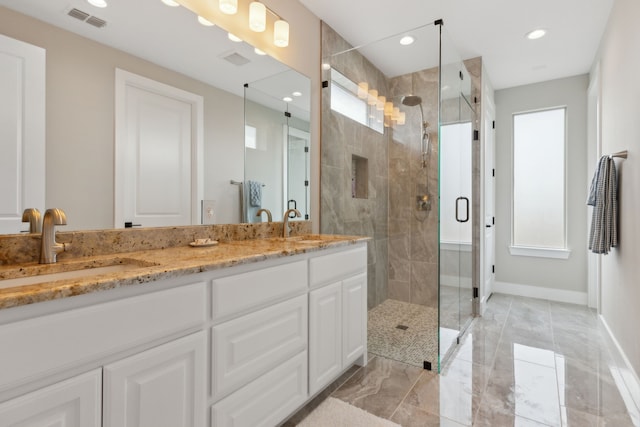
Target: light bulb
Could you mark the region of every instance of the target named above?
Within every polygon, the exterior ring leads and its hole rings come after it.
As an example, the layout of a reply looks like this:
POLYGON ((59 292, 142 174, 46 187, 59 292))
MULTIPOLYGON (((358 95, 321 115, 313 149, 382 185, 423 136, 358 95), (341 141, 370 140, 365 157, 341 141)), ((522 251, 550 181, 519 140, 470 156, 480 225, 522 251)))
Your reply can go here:
MULTIPOLYGON (((89 4, 99 8, 103 8, 107 7, 107 2, 104 0, 87 0, 89 4)), ((175 4, 178 5, 180 4, 175 4)))
POLYGON ((287 47, 289 43, 289 25, 287 21, 280 19, 274 23, 274 44, 278 47, 287 47))
POLYGON ((210 21, 206 19, 201 16, 198 16, 197 19, 199 23, 205 26, 214 26, 214 24, 210 21))
POLYGON ((378 91, 374 89, 369 90, 368 102, 367 100, 368 105, 376 105, 378 100, 378 91))
POLYGON ((367 99, 369 91, 369 87, 367 82, 360 82, 358 85, 358 89, 357 94, 358 98, 363 99, 367 99))
POLYGON ((257 48, 254 48, 254 52, 258 55, 263 56, 267 54, 263 51, 257 48))
POLYGON ((231 33, 228 33, 228 39, 234 42, 242 42, 242 39, 238 37, 231 33))
POLYGON ((236 14, 238 9, 238 5, 237 0, 219 0, 219 8, 222 13, 230 15, 236 14))
POLYGON ((384 116, 388 116, 386 117, 392 116, 394 107, 392 102, 386 102, 384 108, 384 116))
POLYGON ((265 5, 257 1, 255 1, 250 3, 249 12, 249 26, 252 31, 257 32, 261 32, 265 31, 266 27, 266 9, 265 5))
POLYGON ((377 101, 376 108, 378 111, 382 111, 384 110, 384 106, 386 102, 386 97, 384 96, 379 96, 377 101))
POLYGON ((406 121, 406 114, 403 110, 403 112, 400 112, 397 120, 397 124, 400 125, 405 125, 406 121))

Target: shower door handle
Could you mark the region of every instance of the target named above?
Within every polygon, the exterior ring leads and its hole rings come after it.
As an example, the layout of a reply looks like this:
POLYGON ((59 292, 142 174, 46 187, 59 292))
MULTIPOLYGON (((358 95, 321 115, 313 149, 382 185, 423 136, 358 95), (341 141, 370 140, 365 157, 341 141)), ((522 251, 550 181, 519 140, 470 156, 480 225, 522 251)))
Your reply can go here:
POLYGON ((456 220, 461 223, 463 223, 468 222, 469 218, 469 199, 466 197, 459 197, 456 199, 455 206, 455 212, 456 220), (459 214, 459 203, 462 199, 465 203, 466 215, 464 219, 460 219, 459 214))

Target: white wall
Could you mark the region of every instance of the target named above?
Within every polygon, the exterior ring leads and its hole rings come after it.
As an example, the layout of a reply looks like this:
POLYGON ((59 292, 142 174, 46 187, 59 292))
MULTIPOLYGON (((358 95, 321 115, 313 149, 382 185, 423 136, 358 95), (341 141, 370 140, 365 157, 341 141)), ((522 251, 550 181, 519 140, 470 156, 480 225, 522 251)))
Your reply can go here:
POLYGON ((626 356, 637 378, 640 373, 640 335, 637 330, 640 323, 640 226, 639 220, 640 204, 640 106, 640 56, 637 51, 640 44, 640 30, 637 19, 640 15, 640 3, 636 0, 616 0, 594 66, 600 65, 602 112, 602 149, 604 154, 628 149, 628 159, 618 162, 619 202, 619 246, 606 256, 602 256, 601 312, 603 317, 626 356))
MULTIPOLYGON (((525 294, 532 296, 586 304, 587 300, 586 227, 586 194, 588 183, 586 177, 587 139, 586 132, 588 75, 573 77, 495 91, 496 112, 496 291, 525 294), (508 249, 511 242, 512 146, 512 113, 520 112, 567 105, 567 188, 567 243, 572 255, 567 260, 518 256, 511 256, 508 249)), ((540 173, 544 173, 544 165, 540 164, 540 173)))

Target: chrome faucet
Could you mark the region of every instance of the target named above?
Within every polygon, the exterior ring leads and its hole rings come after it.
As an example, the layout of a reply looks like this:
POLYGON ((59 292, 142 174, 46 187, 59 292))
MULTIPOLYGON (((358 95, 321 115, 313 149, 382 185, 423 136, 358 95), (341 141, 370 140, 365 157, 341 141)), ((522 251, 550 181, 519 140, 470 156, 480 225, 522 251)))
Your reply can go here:
POLYGON ((44 215, 42 231, 40 262, 42 264, 56 263, 57 254, 65 250, 65 244, 55 242, 55 225, 66 225, 67 223, 66 214, 60 209, 55 208, 53 209, 47 209, 44 215))
POLYGON ((262 212, 267 214, 267 219, 268 223, 271 223, 272 221, 272 216, 271 212, 268 209, 262 208, 258 210, 256 214, 256 217, 261 217, 262 212))
POLYGON ((296 218, 297 217, 301 217, 301 213, 296 209, 289 209, 284 213, 283 222, 283 238, 287 238, 289 235, 289 224, 288 226, 289 219, 289 215, 290 213, 294 213, 296 218))
POLYGON ((35 208, 28 208, 24 210, 22 217, 22 222, 29 222, 30 226, 29 229, 29 233, 41 233, 41 214, 39 210, 35 208))

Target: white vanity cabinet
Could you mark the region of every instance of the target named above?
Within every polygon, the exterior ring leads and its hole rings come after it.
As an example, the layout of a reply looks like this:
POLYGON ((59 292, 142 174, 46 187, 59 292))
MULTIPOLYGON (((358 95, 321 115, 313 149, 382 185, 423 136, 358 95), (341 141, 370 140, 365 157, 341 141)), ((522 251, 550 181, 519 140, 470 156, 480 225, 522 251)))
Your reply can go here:
POLYGON ((367 260, 366 247, 358 248, 317 257, 310 260, 310 265, 309 324, 310 332, 309 355, 309 382, 310 396, 315 394, 334 380, 346 367, 360 359, 360 364, 366 364, 366 340, 367 336, 366 323, 367 260))
POLYGON ((90 372, 71 378, 0 404, 0 426, 4 427, 13 426, 45 426, 68 427, 101 427, 101 383, 102 373, 100 368, 90 372))
POLYGON ((104 392, 103 396, 104 420, 103 427, 185 427, 204 426, 206 421, 206 333, 202 331, 140 353, 111 364, 104 366, 104 392))
POLYGON ((270 427, 280 424, 353 363, 366 364, 366 244, 358 244, 315 251, 158 281, 138 286, 130 286, 0 311, 0 427, 19 425, 45 425, 89 427, 270 427))

